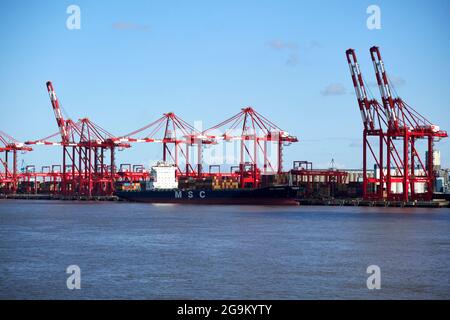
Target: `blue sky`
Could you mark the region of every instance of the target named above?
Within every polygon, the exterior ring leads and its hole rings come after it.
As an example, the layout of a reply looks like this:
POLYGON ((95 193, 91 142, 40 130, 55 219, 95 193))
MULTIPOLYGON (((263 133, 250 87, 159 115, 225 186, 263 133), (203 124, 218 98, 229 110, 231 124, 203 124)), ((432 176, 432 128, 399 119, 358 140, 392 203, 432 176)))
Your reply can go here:
MULTIPOLYGON (((241 107, 250 105, 284 129, 299 137, 300 142, 285 149, 285 168, 294 160, 311 160, 319 167, 327 166, 332 158, 344 168, 357 168, 362 166, 361 143, 362 125, 345 58, 345 50, 350 47, 355 48, 366 79, 374 82, 373 68, 370 63, 369 48, 373 45, 380 46, 390 77, 396 79, 398 93, 407 102, 443 128, 450 130, 449 104, 450 98, 450 61, 449 57, 450 1, 248 1, 16 1, 2 2, 0 10, 0 105, 1 111, 0 128, 20 140, 41 138, 58 131, 45 86, 46 80, 52 80, 65 111, 72 118, 88 117, 116 135, 124 134, 155 120, 164 112, 173 111, 189 122, 201 120, 209 127, 238 112, 241 107), (368 30, 366 26, 366 9, 371 3, 381 7, 381 30, 368 30), (71 3, 81 7, 81 30, 66 29, 67 8, 71 3)), ((145 144, 118 154, 118 162, 145 163, 161 156, 160 146, 145 144)), ((26 163, 41 165, 60 162, 60 150, 37 146, 35 151, 23 157, 26 163)), ((443 140, 437 146, 441 150, 443 165, 450 166, 450 142, 443 140)), ((375 87, 371 90, 379 97, 375 87)))

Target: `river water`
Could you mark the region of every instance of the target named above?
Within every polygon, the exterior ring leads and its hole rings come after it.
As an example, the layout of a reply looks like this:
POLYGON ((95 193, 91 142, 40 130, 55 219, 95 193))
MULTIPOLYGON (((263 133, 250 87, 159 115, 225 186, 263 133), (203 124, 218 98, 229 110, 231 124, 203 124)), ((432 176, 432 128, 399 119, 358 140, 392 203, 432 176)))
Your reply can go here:
POLYGON ((450 299, 450 209, 419 209, 348 207, 290 207, 158 205, 115 202, 77 202, 0 200, 0 299, 415 299, 450 299), (67 278, 66 267, 77 264, 81 271, 81 289, 69 290, 66 283, 67 278), (369 290, 365 281, 371 275, 366 272, 369 265, 377 265, 380 269, 381 289, 369 290))

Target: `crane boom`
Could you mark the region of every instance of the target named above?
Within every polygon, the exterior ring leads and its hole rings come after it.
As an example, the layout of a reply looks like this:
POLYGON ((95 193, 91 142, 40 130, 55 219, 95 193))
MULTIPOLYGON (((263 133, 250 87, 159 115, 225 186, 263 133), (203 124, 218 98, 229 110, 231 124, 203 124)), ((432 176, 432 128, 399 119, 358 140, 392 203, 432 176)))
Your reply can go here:
POLYGON ((386 116, 389 122, 389 127, 394 129, 398 129, 398 118, 396 112, 395 104, 391 92, 391 87, 386 73, 384 64, 381 55, 379 48, 375 46, 370 48, 370 52, 376 76, 378 87, 380 91, 382 98, 383 106, 385 110, 386 116))
POLYGON ((374 121, 373 117, 371 113, 371 104, 367 97, 367 95, 364 83, 360 69, 357 59, 356 54, 354 49, 348 49, 346 52, 347 59, 353 83, 358 102, 359 107, 363 123, 366 130, 374 130, 374 121))
POLYGON ((62 143, 68 143, 69 141, 69 136, 64 118, 63 117, 59 104, 59 102, 54 89, 51 81, 48 81, 46 84, 52 105, 56 120, 58 125, 62 140, 62 143))

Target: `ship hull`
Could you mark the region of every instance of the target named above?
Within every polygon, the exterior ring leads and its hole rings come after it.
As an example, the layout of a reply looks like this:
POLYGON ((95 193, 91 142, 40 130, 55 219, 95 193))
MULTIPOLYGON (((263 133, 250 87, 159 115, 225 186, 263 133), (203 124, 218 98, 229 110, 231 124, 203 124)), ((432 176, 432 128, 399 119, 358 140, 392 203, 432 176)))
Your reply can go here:
POLYGON ((135 202, 156 203, 191 204, 209 204, 232 205, 298 205, 298 201, 296 201, 297 189, 292 187, 266 187, 268 188, 248 189, 216 190, 157 190, 144 191, 116 192, 117 196, 122 199, 135 202))

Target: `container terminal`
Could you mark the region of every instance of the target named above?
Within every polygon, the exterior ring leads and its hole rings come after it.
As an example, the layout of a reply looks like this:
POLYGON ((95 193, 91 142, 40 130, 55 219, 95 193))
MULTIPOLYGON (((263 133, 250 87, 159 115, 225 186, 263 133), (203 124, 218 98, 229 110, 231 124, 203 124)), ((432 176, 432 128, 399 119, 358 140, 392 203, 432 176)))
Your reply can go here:
POLYGON ((329 168, 317 169, 310 160, 294 161, 289 169, 283 167, 283 148, 300 141, 297 137, 282 129, 251 107, 242 108, 237 114, 203 131, 198 130, 173 112, 168 112, 145 126, 122 136, 115 136, 86 117, 76 121, 64 118, 52 82, 48 81, 46 85, 59 132, 40 139, 21 142, 0 130, 0 198, 87 200, 123 200, 155 203, 244 204, 289 205, 295 204, 318 205, 404 206, 440 207, 449 206, 449 170, 441 168, 440 153, 434 145, 448 133, 428 120, 397 95, 389 78, 378 46, 369 50, 382 102, 371 96, 361 72, 355 50, 347 49, 346 56, 362 122, 362 140, 362 169, 340 170, 331 164, 329 168), (117 164, 116 151, 125 151, 136 143, 157 143, 162 145, 162 159, 148 169, 142 164, 117 164), (204 149, 231 142, 239 143, 239 163, 224 170, 220 165, 205 166, 202 162, 204 149), (32 164, 18 169, 18 155, 33 151, 37 146, 61 148, 62 163, 37 168, 32 164), (276 151, 275 162, 268 151, 276 151), (424 154, 419 153, 425 147, 424 154))

